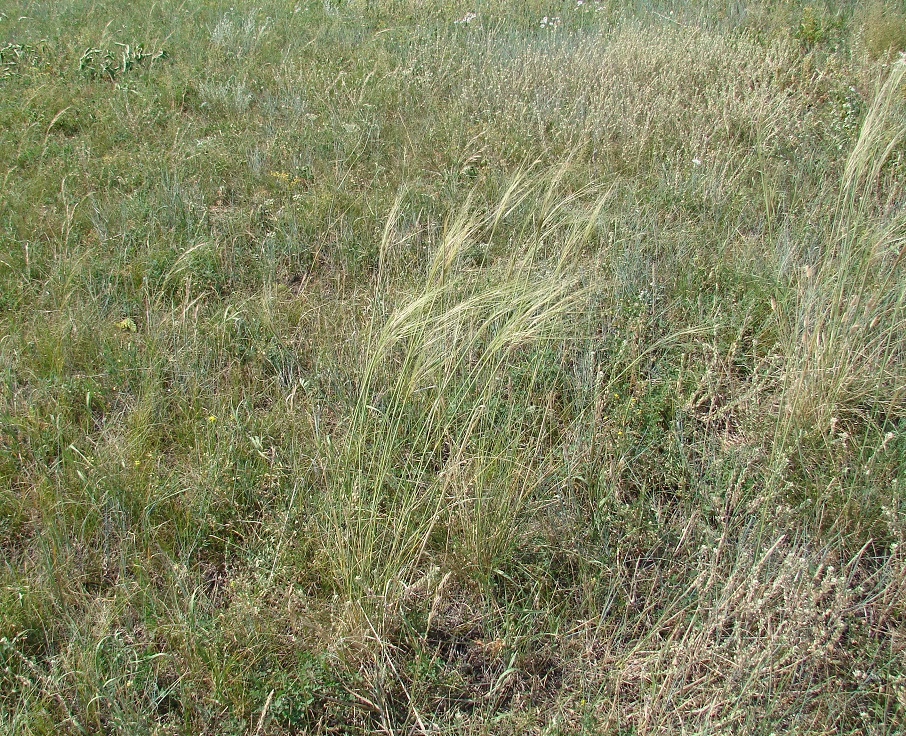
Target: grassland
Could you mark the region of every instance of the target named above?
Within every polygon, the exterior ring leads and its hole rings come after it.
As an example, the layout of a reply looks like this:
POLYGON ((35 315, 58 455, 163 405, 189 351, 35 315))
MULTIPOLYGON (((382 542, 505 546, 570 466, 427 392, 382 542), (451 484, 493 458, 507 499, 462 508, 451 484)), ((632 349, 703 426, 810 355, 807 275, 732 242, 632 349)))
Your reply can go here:
POLYGON ((215 0, 0 0, 0 732, 8 734, 897 734, 906 731, 906 108, 906 7, 899 3, 708 2, 339 0, 232 3, 215 0))

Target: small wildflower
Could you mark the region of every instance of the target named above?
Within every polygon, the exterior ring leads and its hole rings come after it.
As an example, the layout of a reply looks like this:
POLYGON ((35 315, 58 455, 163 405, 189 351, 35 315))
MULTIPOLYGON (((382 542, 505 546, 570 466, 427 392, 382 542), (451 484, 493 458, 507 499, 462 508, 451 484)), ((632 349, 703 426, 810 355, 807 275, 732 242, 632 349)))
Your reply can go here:
POLYGON ((461 19, 454 21, 454 24, 468 25, 477 18, 477 14, 470 11, 465 14, 461 19))
POLYGON ((217 418, 213 415, 209 415, 207 418, 207 420, 210 424, 211 423, 215 422, 217 418))
POLYGON ((116 322, 116 327, 124 331, 133 332, 133 333, 137 331, 137 326, 134 320, 130 317, 126 317, 120 321, 116 322))

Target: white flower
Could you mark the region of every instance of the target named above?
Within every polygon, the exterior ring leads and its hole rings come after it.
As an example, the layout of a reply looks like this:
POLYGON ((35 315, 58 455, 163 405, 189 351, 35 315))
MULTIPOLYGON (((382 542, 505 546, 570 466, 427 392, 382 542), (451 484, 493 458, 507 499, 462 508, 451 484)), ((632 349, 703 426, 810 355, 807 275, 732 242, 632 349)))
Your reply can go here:
POLYGON ((470 11, 465 14, 461 19, 454 21, 455 24, 463 24, 467 25, 477 18, 477 14, 470 11))

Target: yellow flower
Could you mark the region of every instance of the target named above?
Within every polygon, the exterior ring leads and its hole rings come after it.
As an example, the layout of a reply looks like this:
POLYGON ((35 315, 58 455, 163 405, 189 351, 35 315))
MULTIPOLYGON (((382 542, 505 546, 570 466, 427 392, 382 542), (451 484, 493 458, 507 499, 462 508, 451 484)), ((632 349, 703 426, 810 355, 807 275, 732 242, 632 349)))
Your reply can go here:
POLYGON ((213 415, 209 415, 207 418, 207 421, 212 423, 216 421, 217 417, 213 415))
POLYGON ((116 322, 116 326, 121 330, 131 332, 137 332, 137 326, 134 320, 130 317, 123 318, 123 320, 116 322))

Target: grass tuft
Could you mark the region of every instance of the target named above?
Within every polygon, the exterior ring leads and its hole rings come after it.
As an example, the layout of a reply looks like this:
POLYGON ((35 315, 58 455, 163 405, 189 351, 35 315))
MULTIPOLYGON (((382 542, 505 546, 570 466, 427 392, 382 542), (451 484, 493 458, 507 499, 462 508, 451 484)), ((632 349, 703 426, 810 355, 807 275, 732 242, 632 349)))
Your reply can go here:
POLYGON ((258 2, 245 8, 214 0, 124 4, 101 0, 2 0, 0 13, 0 734, 603 733, 901 734, 906 718, 906 414, 904 250, 904 82, 902 7, 889 3, 762 1, 448 3, 408 0, 258 2))

